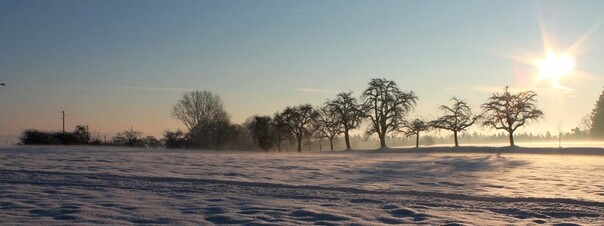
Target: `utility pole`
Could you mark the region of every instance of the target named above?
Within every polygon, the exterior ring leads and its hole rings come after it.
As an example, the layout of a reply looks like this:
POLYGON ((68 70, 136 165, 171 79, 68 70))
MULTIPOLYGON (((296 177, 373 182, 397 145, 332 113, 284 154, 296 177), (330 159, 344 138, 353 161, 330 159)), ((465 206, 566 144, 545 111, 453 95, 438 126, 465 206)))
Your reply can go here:
POLYGON ((64 134, 65 132, 65 111, 60 112, 62 113, 62 128, 64 134))

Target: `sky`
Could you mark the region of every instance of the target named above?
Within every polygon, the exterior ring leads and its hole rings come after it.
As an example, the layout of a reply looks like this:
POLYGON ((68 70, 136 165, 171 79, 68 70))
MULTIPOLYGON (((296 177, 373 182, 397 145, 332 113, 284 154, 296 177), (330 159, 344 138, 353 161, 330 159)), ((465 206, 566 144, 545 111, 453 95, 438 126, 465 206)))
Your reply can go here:
POLYGON ((220 95, 233 122, 238 123, 255 114, 272 114, 289 106, 308 103, 318 106, 341 91, 352 91, 359 95, 372 77, 395 80, 402 90, 415 92, 419 98, 418 105, 410 116, 431 119, 440 115, 436 108, 454 96, 467 100, 475 112, 493 92, 501 92, 507 84, 514 91, 534 90, 538 95, 538 106, 545 112, 545 119, 520 130, 537 133, 571 129, 578 125, 583 116, 591 111, 604 86, 604 27, 599 26, 603 21, 604 1, 526 1, 522 0, 494 1, 467 0, 369 1, 132 1, 111 0, 95 1, 21 1, 1 0, 0 5, 0 83, 6 83, 0 90, 0 135, 15 135, 26 129, 61 130, 61 111, 66 111, 66 126, 69 131, 78 124, 89 125, 91 131, 101 134, 111 134, 131 127, 148 135, 160 136, 163 131, 186 127, 171 116, 171 108, 185 92, 191 90, 207 90, 220 95), (555 52, 572 54, 575 64, 574 70, 560 78, 558 87, 539 77, 539 68, 531 63, 546 55, 545 46, 555 52))

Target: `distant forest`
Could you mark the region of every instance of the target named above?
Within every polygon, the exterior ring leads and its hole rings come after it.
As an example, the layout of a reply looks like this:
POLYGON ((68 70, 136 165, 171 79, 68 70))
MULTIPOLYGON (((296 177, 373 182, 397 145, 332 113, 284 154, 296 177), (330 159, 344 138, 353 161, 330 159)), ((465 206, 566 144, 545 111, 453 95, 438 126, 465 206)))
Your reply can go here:
POLYGON ((152 136, 143 136, 143 133, 132 128, 119 132, 109 140, 104 137, 91 135, 86 126, 77 126, 73 132, 47 132, 30 129, 23 132, 20 138, 20 144, 111 145, 164 148, 185 148, 219 150, 312 151, 383 148, 397 146, 426 146, 448 144, 458 147, 462 144, 486 144, 507 142, 511 146, 516 146, 515 142, 538 141, 577 140, 599 140, 604 138, 604 90, 600 96, 592 112, 583 117, 581 124, 568 131, 557 131, 543 135, 516 132, 519 128, 539 121, 545 115, 537 106, 537 94, 532 91, 511 93, 506 86, 501 93, 494 93, 481 106, 480 111, 473 111, 465 100, 454 97, 447 103, 437 107, 440 115, 435 119, 416 118, 412 119, 408 117, 419 100, 413 91, 402 91, 394 81, 381 78, 375 78, 368 82, 368 86, 357 98, 352 91, 339 93, 332 99, 328 99, 320 106, 305 104, 288 107, 271 115, 252 115, 242 124, 231 123, 229 114, 224 110, 223 103, 219 96, 207 91, 192 91, 184 93, 180 100, 173 106, 172 116, 184 124, 188 131, 165 131, 162 138, 158 139, 152 136), (491 135, 484 135, 477 132, 467 132, 470 127, 492 128, 501 132, 491 135))

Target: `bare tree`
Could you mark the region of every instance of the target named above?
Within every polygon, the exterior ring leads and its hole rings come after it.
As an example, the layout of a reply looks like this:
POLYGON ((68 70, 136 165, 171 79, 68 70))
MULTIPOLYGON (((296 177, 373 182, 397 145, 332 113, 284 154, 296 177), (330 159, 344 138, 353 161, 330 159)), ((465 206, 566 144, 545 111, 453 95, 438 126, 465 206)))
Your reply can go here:
POLYGON ((287 126, 290 132, 296 137, 297 141, 297 151, 300 152, 302 151, 302 139, 305 135, 309 135, 312 130, 313 125, 319 114, 310 104, 304 104, 294 107, 287 107, 281 114, 283 118, 283 121, 287 126))
POLYGON ((272 118, 269 116, 259 116, 257 115, 252 117, 247 126, 255 143, 257 143, 259 147, 265 151, 272 148, 273 144, 272 133, 273 133, 272 122, 272 118))
POLYGON ((353 96, 352 92, 344 92, 337 94, 336 99, 327 101, 326 106, 330 109, 329 111, 333 112, 337 118, 340 125, 341 125, 345 140, 346 145, 346 149, 351 149, 349 131, 358 127, 363 118, 363 114, 360 109, 360 107, 357 103, 357 100, 353 96))
POLYGON ((283 140, 290 140, 291 138, 291 133, 289 129, 288 125, 285 120, 284 115, 278 112, 274 114, 272 122, 272 127, 274 128, 274 132, 273 137, 275 139, 274 143, 277 148, 280 153, 282 149, 283 140))
POLYGON ((89 143, 91 139, 91 135, 90 133, 87 124, 86 126, 82 125, 77 125, 73 133, 73 134, 77 139, 77 143, 82 144, 87 144, 89 143))
POLYGON ((334 147, 333 142, 335 137, 339 134, 343 132, 342 126, 340 123, 340 119, 334 108, 326 106, 319 110, 319 116, 317 120, 317 135, 318 139, 325 138, 329 139, 331 151, 334 151, 334 147))
POLYGON ((173 132, 168 130, 164 131, 164 137, 162 140, 164 141, 166 149, 167 148, 184 148, 188 146, 188 142, 187 138, 183 132, 179 129, 177 129, 177 130, 173 132))
POLYGON ((521 92, 515 95, 510 93, 507 86, 506 86, 502 94, 494 93, 482 106, 484 118, 483 125, 507 131, 509 135, 510 146, 515 146, 513 134, 517 129, 531 121, 537 121, 544 116, 543 112, 536 107, 536 93, 532 91, 521 92))
POLYGON ((188 128, 190 136, 194 145, 201 146, 207 146, 212 145, 217 146, 221 146, 224 142, 225 131, 229 125, 229 117, 224 109, 222 101, 219 96, 215 95, 208 91, 191 91, 185 93, 179 101, 173 108, 172 113, 173 117, 179 120, 188 128))
POLYGON ((163 147, 163 143, 159 140, 153 136, 148 136, 144 138, 143 137, 142 142, 143 144, 148 147, 155 148, 163 147))
POLYGON ((585 131, 589 134, 591 132, 593 124, 594 119, 594 115, 593 112, 583 116, 581 119, 579 128, 585 131))
POLYGON ((430 124, 427 122, 423 120, 419 119, 415 119, 410 122, 406 122, 404 126, 403 127, 403 132, 408 136, 416 136, 416 148, 420 147, 419 146, 419 140, 420 134, 422 131, 426 131, 430 129, 430 124))
POLYGON ((218 96, 204 90, 205 91, 194 91, 186 92, 179 101, 173 108, 172 114, 175 118, 180 120, 191 131, 201 124, 207 122, 228 117, 224 109, 222 101, 218 96))
POLYGON ((471 109, 466 102, 455 97, 450 100, 450 106, 442 105, 438 108, 443 111, 444 111, 444 115, 441 117, 431 122, 432 126, 439 129, 443 129, 452 131, 454 135, 454 139, 455 147, 459 147, 458 138, 458 133, 473 125, 473 124, 482 117, 478 115, 473 115, 471 109))
POLYGON ((113 138, 113 140, 114 144, 132 146, 138 146, 142 144, 142 142, 141 135, 144 134, 140 131, 134 130, 131 126, 129 129, 122 132, 118 132, 113 138))
POLYGON ((369 134, 377 133, 380 143, 380 148, 386 148, 386 143, 385 138, 387 133, 392 132, 399 131, 404 122, 404 117, 416 104, 418 97, 412 92, 405 92, 401 91, 395 82, 386 79, 374 78, 369 83, 369 87, 362 93, 363 111, 366 117, 367 117, 371 120, 371 124, 365 133, 369 134))

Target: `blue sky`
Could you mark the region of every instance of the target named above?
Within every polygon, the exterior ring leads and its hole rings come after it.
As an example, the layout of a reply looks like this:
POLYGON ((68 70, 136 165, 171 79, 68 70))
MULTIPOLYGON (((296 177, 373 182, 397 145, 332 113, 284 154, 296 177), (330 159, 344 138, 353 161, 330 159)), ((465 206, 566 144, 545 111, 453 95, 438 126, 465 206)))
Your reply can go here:
POLYGON ((506 84, 519 90, 532 89, 538 92, 540 104, 546 115, 546 120, 524 130, 533 132, 556 131, 560 124, 567 129, 576 126, 582 116, 591 110, 604 85, 604 30, 595 26, 603 20, 604 1, 299 1, 4 1, 0 2, 0 81, 8 84, 0 89, 0 135, 17 134, 27 128, 60 130, 60 111, 67 111, 67 127, 71 128, 78 124, 88 124, 94 132, 111 133, 132 127, 157 136, 165 129, 185 128, 170 116, 171 109, 185 90, 208 90, 221 95, 233 121, 238 123, 255 114, 271 114, 288 106, 306 103, 317 105, 334 96, 334 92, 350 90, 360 93, 372 77, 384 77, 397 81, 402 89, 415 91, 420 99, 414 115, 429 118, 437 116, 436 107, 454 95, 467 100, 476 109, 494 91, 502 90, 506 84), (550 39, 555 41, 555 51, 564 51, 589 30, 594 28, 575 56, 577 72, 560 79, 566 90, 553 89, 545 82, 536 80, 537 70, 534 66, 515 61, 508 57, 544 56, 542 26, 550 39))

